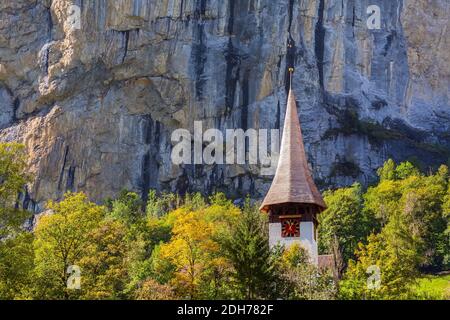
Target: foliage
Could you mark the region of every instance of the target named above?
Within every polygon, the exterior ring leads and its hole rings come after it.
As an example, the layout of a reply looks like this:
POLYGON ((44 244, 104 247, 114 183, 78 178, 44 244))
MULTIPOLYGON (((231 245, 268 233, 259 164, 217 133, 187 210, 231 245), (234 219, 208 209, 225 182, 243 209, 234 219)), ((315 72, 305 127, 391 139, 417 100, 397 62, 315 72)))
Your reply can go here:
POLYGON ((319 252, 324 253, 337 253, 338 257, 341 261, 341 273, 348 259, 354 258, 354 253, 359 242, 364 242, 368 235, 375 230, 377 230, 377 223, 375 218, 363 209, 363 205, 362 190, 360 184, 355 184, 348 188, 343 188, 332 191, 328 191, 324 193, 324 199, 328 208, 319 215, 319 252))
POLYGON ((138 289, 136 290, 134 298, 137 300, 173 300, 177 298, 174 293, 172 287, 166 284, 160 284, 155 280, 150 278, 140 284, 138 289))
POLYGON ((19 209, 16 205, 18 199, 18 195, 24 191, 25 184, 29 181, 30 177, 26 172, 26 165, 27 161, 24 146, 17 143, 0 143, 0 230, 0 238, 7 236, 12 236, 21 230, 21 227, 25 220, 30 215, 26 211, 19 209))
POLYGON ((168 220, 173 221, 172 237, 168 243, 164 243, 160 245, 158 258, 162 264, 174 270, 173 277, 170 282, 179 296, 194 299, 204 297, 206 291, 218 295, 221 290, 221 278, 227 268, 225 261, 219 254, 220 247, 216 240, 230 225, 237 218, 238 210, 228 201, 222 203, 219 197, 219 201, 212 201, 210 206, 196 210, 191 210, 192 206, 188 205, 175 210, 169 214, 168 220))
POLYGON ((277 294, 284 299, 317 300, 329 300, 335 298, 337 290, 336 285, 330 270, 320 269, 310 263, 307 251, 298 244, 294 244, 286 250, 282 249, 282 252, 277 261, 277 273, 280 278, 277 284, 278 289, 277 294))
POLYGON ((225 256, 230 262, 233 268, 232 275, 233 284, 238 291, 238 298, 252 299, 273 297, 274 289, 272 285, 275 279, 275 267, 271 257, 266 226, 267 222, 255 206, 251 206, 247 200, 241 215, 232 230, 229 236, 224 238, 221 243, 223 252, 225 256))
POLYGON ((67 282, 70 275, 68 271, 69 266, 79 264, 80 260, 89 249, 92 239, 91 234, 99 225, 105 213, 104 208, 96 205, 88 201, 87 197, 81 193, 67 193, 63 201, 58 203, 51 201, 48 203, 48 207, 52 212, 41 217, 36 227, 34 244, 35 254, 35 268, 34 272, 36 278, 35 297, 44 298, 64 299, 73 298, 78 296, 78 291, 67 289, 67 282))
POLYGON ((111 211, 107 214, 114 219, 118 219, 126 223, 131 224, 137 222, 143 216, 142 209, 143 203, 141 199, 138 194, 126 190, 122 190, 117 199, 111 201, 111 211))
POLYGON ((364 197, 364 204, 365 210, 379 219, 383 227, 390 223, 392 239, 404 239, 409 238, 409 243, 415 243, 417 255, 422 257, 419 267, 424 270, 438 270, 444 267, 445 258, 448 254, 449 244, 448 237, 444 234, 449 219, 445 215, 445 194, 448 187, 448 169, 443 165, 436 174, 425 176, 420 174, 407 163, 394 167, 392 161, 388 161, 380 171, 381 182, 376 186, 369 188, 364 197))
POLYGON ((409 294, 409 288, 414 282, 418 274, 416 268, 415 253, 407 248, 395 247, 387 240, 383 232, 379 234, 369 236, 367 245, 361 243, 356 254, 357 260, 355 261, 351 260, 344 277, 340 284, 340 297, 344 299, 396 299, 407 298, 409 294), (380 273, 380 284, 379 288, 369 286, 368 283, 372 265, 379 269, 380 273))
POLYGON ((369 188, 364 196, 364 210, 379 220, 382 227, 381 232, 371 235, 366 243, 359 244, 355 260, 350 262, 344 278, 340 285, 340 293, 343 298, 358 299, 390 299, 409 298, 413 297, 412 288, 420 271, 429 270, 439 270, 445 268, 446 259, 449 251, 449 243, 445 231, 448 221, 445 212, 445 195, 448 188, 448 167, 442 166, 436 174, 423 175, 408 162, 396 166, 390 159, 378 172, 380 176, 380 184, 369 188), (369 289, 366 283, 368 277, 366 269, 373 265, 381 269, 381 287, 377 290, 369 289))
POLYGON ((450 269, 450 182, 447 189, 447 192, 444 198, 443 211, 443 217, 446 221, 446 229, 444 232, 444 239, 447 239, 447 245, 445 246, 443 264, 445 269, 450 269))
POLYGON ((150 190, 148 196, 146 208, 146 212, 147 216, 152 217, 156 217, 156 218, 160 217, 164 215, 171 210, 174 209, 174 204, 179 201, 179 197, 172 193, 163 193, 158 196, 155 190, 150 190))
POLYGON ((34 254, 33 247, 33 234, 26 232, 21 232, 15 236, 15 237, 3 240, 0 244, 0 299, 20 299, 27 298, 29 294, 29 290, 32 284, 32 275, 34 254))
POLYGON ((26 172, 26 159, 23 146, 12 143, 0 144, 0 299, 263 299, 268 298, 299 299, 440 299, 448 297, 448 276, 419 278, 421 273, 448 270, 450 266, 450 189, 448 168, 442 165, 436 173, 422 174, 412 163, 406 162, 397 165, 390 159, 378 171, 380 182, 364 191, 359 184, 323 193, 328 207, 319 217, 319 249, 321 253, 333 253, 340 277, 335 277, 328 271, 311 265, 308 253, 299 245, 269 248, 267 218, 247 199, 242 209, 237 207, 220 192, 206 198, 199 193, 182 195, 150 190, 145 202, 136 192, 124 190, 114 199, 107 200, 104 206, 93 203, 82 193, 67 193, 61 201, 49 201, 48 210, 36 217, 35 229, 28 231, 22 227, 29 214, 17 207, 18 198, 29 178, 26 172), (81 288, 69 290, 70 266, 80 267, 81 288), (380 269, 380 287, 371 290, 367 283, 373 266, 380 269))
POLYGON ((81 299, 116 299, 125 298, 123 293, 128 279, 128 273, 127 254, 129 247, 126 241, 126 227, 121 221, 106 219, 101 221, 99 225, 89 233, 90 240, 84 251, 82 256, 77 263, 81 269, 82 273, 81 299))
POLYGON ((140 283, 149 277, 152 272, 152 265, 151 256, 154 249, 160 242, 166 242, 170 239, 172 226, 167 224, 164 220, 151 216, 146 216, 142 210, 143 206, 142 200, 136 193, 127 191, 122 191, 118 198, 112 201, 111 210, 107 217, 123 222, 125 225, 125 233, 123 241, 127 243, 127 251, 126 255, 127 265, 128 281, 125 285, 122 295, 128 296, 133 295, 134 290, 136 290, 140 283))

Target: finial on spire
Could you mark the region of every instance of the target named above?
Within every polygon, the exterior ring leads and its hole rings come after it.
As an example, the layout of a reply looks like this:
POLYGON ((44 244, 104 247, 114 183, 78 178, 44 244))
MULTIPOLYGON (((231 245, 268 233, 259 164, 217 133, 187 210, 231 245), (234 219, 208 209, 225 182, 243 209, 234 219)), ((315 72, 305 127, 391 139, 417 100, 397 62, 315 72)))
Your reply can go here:
POLYGON ((293 67, 289 67, 288 70, 290 75, 289 82, 290 80, 289 87, 291 90, 292 88, 292 77, 294 70, 294 68, 293 67))

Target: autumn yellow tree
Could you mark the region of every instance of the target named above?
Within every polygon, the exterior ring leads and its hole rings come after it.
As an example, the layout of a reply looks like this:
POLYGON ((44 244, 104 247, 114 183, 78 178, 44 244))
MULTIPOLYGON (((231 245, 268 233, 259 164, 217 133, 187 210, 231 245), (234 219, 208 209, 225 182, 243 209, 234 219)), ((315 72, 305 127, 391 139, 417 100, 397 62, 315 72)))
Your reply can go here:
POLYGON ((169 242, 161 245, 159 249, 159 259, 168 262, 173 265, 175 270, 173 278, 170 282, 179 296, 194 299, 200 298, 207 292, 219 295, 221 282, 218 278, 223 275, 227 267, 227 262, 219 253, 220 247, 215 238, 227 230, 230 225, 239 216, 239 209, 233 206, 230 201, 225 201, 223 195, 217 195, 212 198, 212 204, 192 211, 190 206, 180 208, 170 213, 168 219, 173 221, 172 237, 169 242))
POLYGON ((125 224, 121 221, 110 219, 103 219, 96 228, 89 232, 89 241, 84 248, 82 254, 77 263, 82 273, 81 299, 121 299, 126 298, 124 291, 128 278, 128 270, 129 264, 127 258, 127 254, 131 243, 127 242, 127 229, 125 224))
MULTIPOLYGON (((105 214, 105 208, 89 201, 87 197, 82 193, 67 193, 63 201, 58 203, 51 201, 48 204, 49 213, 44 214, 40 219, 36 227, 34 244, 35 254, 35 286, 34 291, 35 297, 43 299, 66 299, 79 297, 81 291, 69 289, 67 285, 68 280, 71 275, 68 271, 69 266, 78 265, 84 254, 88 251, 92 241, 92 231, 98 227, 105 214)), ((81 277, 84 271, 81 270, 81 277)))

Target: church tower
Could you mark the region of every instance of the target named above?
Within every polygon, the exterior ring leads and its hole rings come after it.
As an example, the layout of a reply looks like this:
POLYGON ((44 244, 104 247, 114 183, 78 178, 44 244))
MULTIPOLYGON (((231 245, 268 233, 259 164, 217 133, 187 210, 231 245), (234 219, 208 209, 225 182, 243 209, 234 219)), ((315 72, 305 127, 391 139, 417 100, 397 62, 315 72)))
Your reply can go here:
MULTIPOLYGON (((317 233, 318 222, 317 215, 324 210, 326 206, 312 178, 307 162, 294 93, 290 85, 279 158, 276 172, 270 188, 259 210, 269 214, 269 240, 271 247, 279 243, 287 247, 294 243, 298 243, 310 252, 311 263, 318 264, 317 233)), ((289 68, 291 82, 293 68, 289 68)))

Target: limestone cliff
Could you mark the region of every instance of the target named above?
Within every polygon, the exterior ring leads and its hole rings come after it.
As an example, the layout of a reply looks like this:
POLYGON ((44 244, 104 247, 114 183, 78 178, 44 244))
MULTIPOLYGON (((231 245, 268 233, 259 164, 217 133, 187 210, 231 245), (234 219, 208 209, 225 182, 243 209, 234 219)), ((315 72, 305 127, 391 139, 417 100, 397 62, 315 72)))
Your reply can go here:
POLYGON ((204 128, 279 128, 283 121, 286 101, 287 65, 295 64, 293 87, 297 98, 307 152, 314 175, 321 187, 351 184, 355 179, 368 184, 374 176, 374 171, 388 156, 398 160, 412 159, 426 167, 448 162, 450 146, 450 109, 449 105, 450 51, 449 21, 450 7, 448 0, 228 0, 1 0, 0 5, 0 140, 21 140, 27 147, 35 179, 22 199, 25 207, 39 212, 47 198, 58 199, 67 190, 85 191, 96 202, 115 194, 124 187, 146 194, 149 189, 212 192, 220 189, 237 198, 247 193, 258 199, 270 186, 271 176, 261 176, 250 166, 227 165, 213 166, 191 165, 175 166, 170 162, 171 132, 177 128, 192 128, 195 120, 203 120, 204 128), (367 26, 367 7, 374 4, 381 8, 381 29, 369 30, 367 26), (80 8, 80 28, 73 27, 75 8, 80 8))

